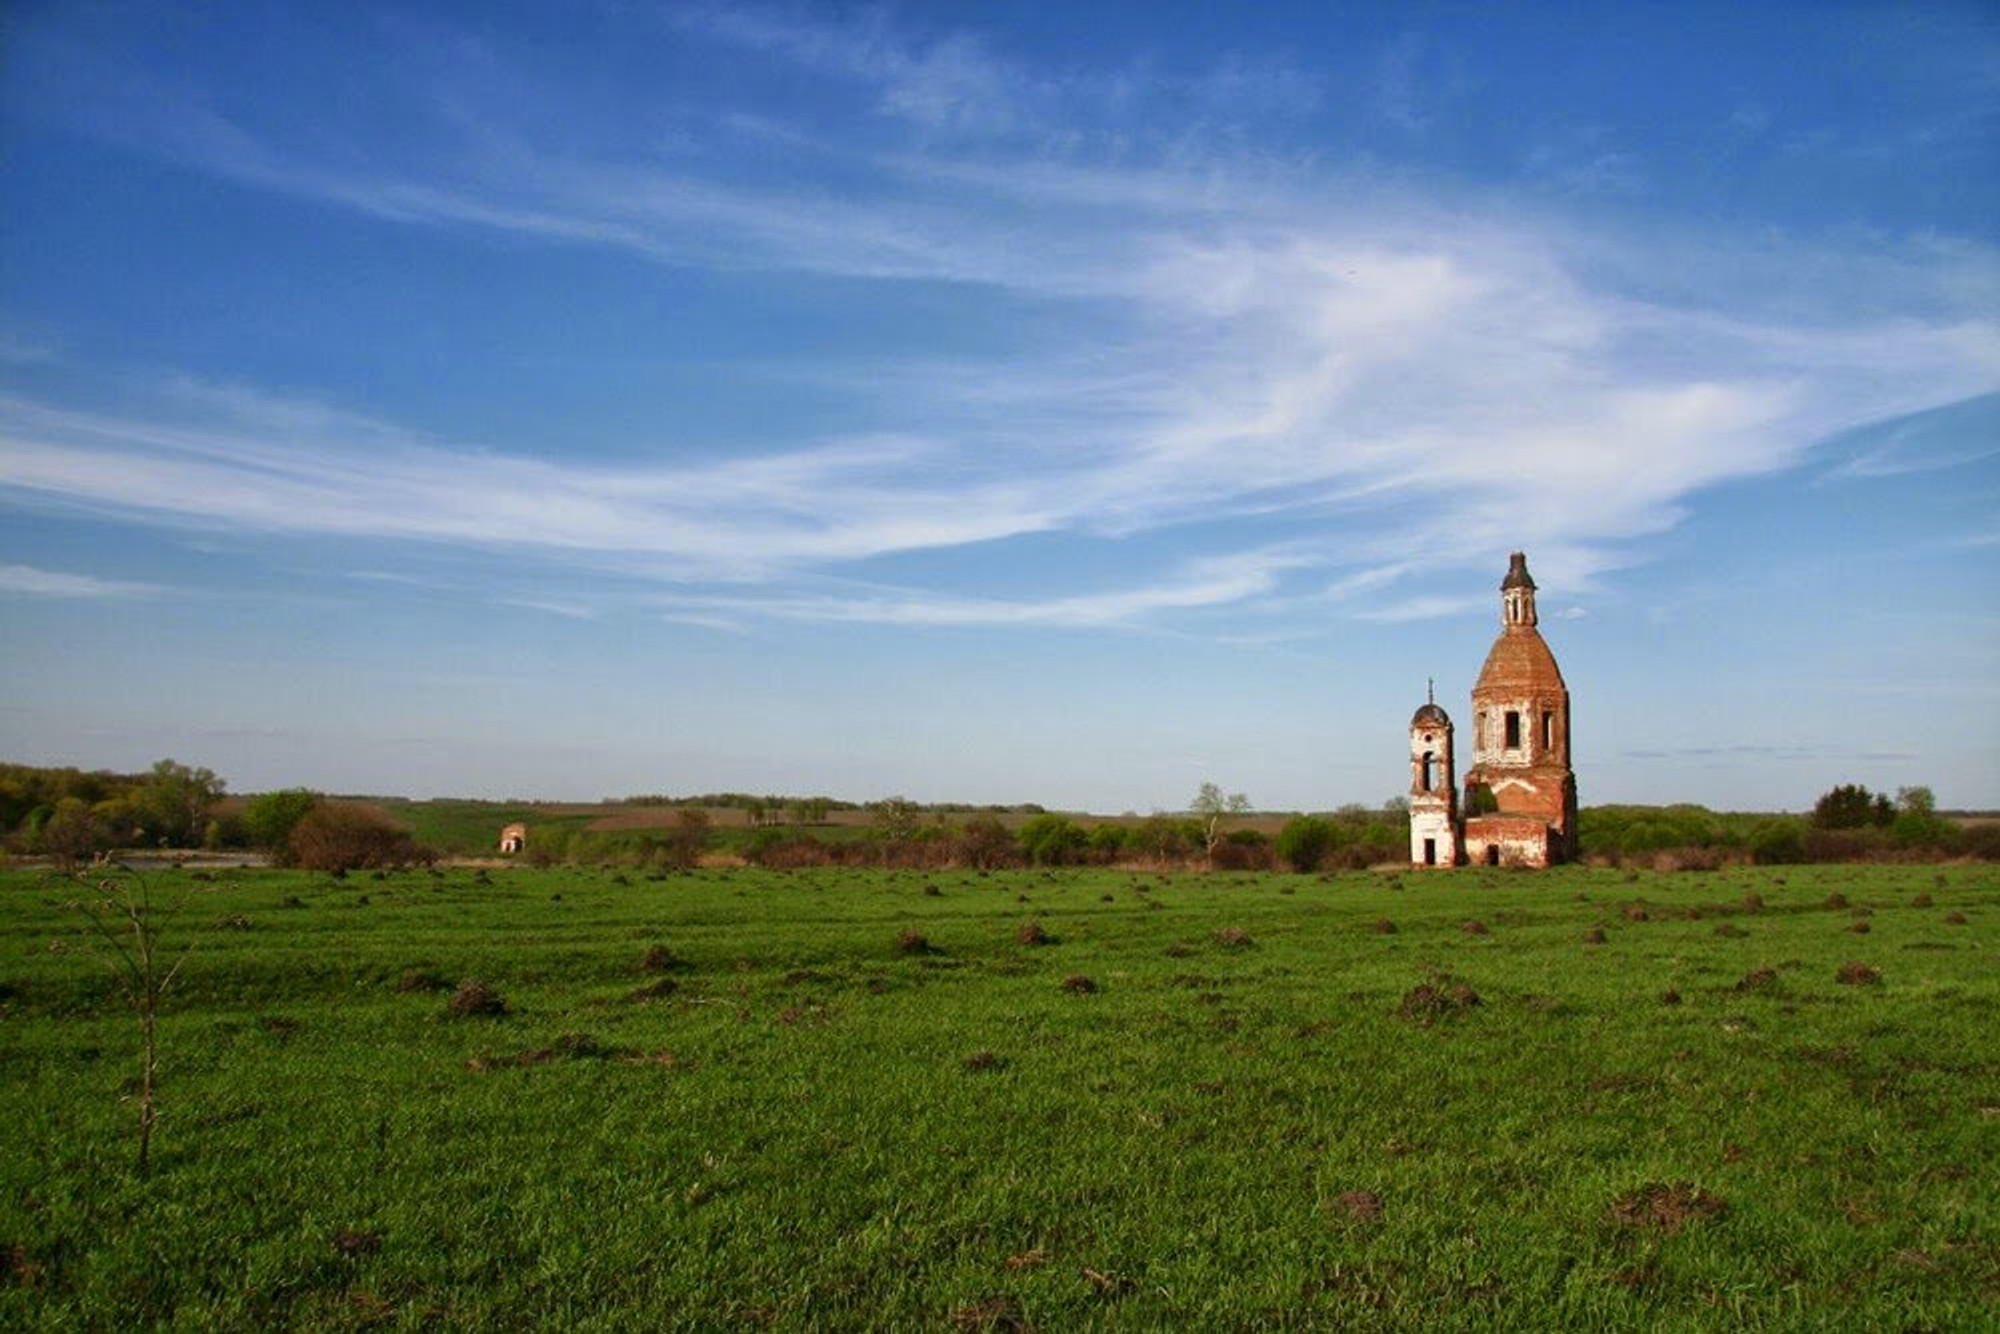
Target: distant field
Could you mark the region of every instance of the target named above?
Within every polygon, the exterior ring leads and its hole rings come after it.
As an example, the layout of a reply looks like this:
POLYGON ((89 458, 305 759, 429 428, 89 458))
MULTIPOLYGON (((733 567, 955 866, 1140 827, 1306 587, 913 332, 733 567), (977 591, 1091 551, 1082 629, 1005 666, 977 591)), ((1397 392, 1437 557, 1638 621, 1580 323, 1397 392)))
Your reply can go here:
POLYGON ((163 1117, 150 1179, 131 1172, 136 1030, 78 937, 66 889, 22 870, 0 876, 0 1328, 678 1328, 1971 1329, 1989 1321, 2000 1287, 1999 870, 1861 865, 1666 875, 1597 870, 1296 877, 1047 873, 447 871, 332 880, 281 871, 162 872, 161 886, 195 893, 185 929, 198 944, 164 1021, 163 1117), (448 1018, 446 988, 472 978, 498 989, 506 1015, 448 1018), (1837 981, 1851 962, 1880 979, 1837 981))

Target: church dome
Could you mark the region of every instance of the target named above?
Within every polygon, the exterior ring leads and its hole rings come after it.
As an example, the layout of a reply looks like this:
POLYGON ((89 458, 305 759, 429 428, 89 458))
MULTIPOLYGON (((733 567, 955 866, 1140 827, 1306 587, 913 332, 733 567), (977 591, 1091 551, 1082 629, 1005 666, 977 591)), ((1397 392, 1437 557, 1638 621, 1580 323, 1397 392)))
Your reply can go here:
POLYGON ((1516 693, 1524 691, 1566 690, 1566 685, 1550 649, 1538 632, 1531 626, 1511 626, 1502 632, 1490 650, 1473 691, 1474 697, 1493 691, 1516 693))
POLYGON ((1450 720, 1444 709, 1433 702, 1418 707, 1412 719, 1412 727, 1428 726, 1447 728, 1451 726, 1450 720))

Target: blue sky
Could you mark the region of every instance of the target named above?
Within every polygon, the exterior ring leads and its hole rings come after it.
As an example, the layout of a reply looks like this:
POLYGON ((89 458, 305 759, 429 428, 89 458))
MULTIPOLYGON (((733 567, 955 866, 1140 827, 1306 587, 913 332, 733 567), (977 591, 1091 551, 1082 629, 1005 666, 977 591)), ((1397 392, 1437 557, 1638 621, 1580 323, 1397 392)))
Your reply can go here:
POLYGON ((1459 714, 1494 629, 1507 551, 1526 549, 1573 696, 1582 799, 1801 809, 1833 782, 1932 785, 1943 805, 2000 808, 2000 171, 2000 20, 1989 6, 1266 6, 1245 17, 1208 5, 13 5, 0 50, 0 756, 131 769, 166 754, 217 768, 235 787, 572 798, 731 789, 1173 810, 1210 778, 1272 810, 1382 801, 1407 784, 1404 728, 1429 676, 1459 714))

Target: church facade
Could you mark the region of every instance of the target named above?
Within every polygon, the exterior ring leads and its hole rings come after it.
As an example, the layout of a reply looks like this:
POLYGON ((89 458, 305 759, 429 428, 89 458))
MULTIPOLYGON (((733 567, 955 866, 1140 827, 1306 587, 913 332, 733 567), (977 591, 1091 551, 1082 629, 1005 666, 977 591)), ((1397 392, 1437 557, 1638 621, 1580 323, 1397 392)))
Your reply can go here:
POLYGON ((1462 795, 1455 776, 1454 725, 1433 697, 1417 710, 1410 723, 1411 785, 1409 797, 1412 864, 1417 867, 1446 867, 1466 864, 1544 866, 1574 858, 1576 851, 1577 794, 1571 764, 1570 695, 1553 655, 1537 628, 1536 589, 1523 554, 1516 552, 1501 586, 1502 627, 1472 692, 1473 752, 1462 795))

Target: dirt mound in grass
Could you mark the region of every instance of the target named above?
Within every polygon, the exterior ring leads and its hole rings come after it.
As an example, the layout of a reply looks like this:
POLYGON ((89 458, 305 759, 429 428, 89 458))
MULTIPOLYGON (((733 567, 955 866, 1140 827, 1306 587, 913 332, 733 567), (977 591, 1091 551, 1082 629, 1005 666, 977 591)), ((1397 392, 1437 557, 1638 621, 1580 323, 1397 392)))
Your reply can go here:
POLYGON ((1775 990, 1778 984, 1778 975, 1776 969, 1769 967, 1760 967, 1747 973, 1734 985, 1733 990, 1741 994, 1766 993, 1775 990))
POLYGON ((383 1237, 377 1232, 343 1228, 336 1233, 334 1240, 335 1249, 344 1256, 355 1256, 375 1253, 381 1246, 383 1237))
POLYGON ((649 973, 663 973, 689 970, 693 965, 682 958, 670 947, 664 944, 653 944, 642 954, 639 965, 641 971, 649 973))
POLYGON ((1007 1295, 995 1295, 953 1309, 947 1320, 952 1329, 970 1334, 1028 1334, 1034 1328, 1027 1321, 1024 1309, 1017 1298, 1007 1295))
POLYGON ((1398 1009, 1400 1017, 1428 1026, 1480 1005, 1482 1000, 1466 982, 1442 977, 1418 985, 1404 995, 1398 1009))
POLYGON ((1836 974, 1836 979, 1839 983, 1847 985, 1879 985, 1882 981, 1882 974, 1877 970, 1861 962, 1850 962, 1843 965, 1836 974))
POLYGON ((1671 1233, 1693 1223, 1723 1216, 1727 1211, 1727 1204, 1722 1198, 1692 1183, 1651 1183, 1618 1197, 1607 1212, 1606 1220, 1614 1226, 1653 1229, 1671 1233))
POLYGON ((460 983, 447 1002, 447 1012, 454 1017, 497 1016, 507 1013, 507 1003, 498 991, 482 982, 468 979, 460 983))

